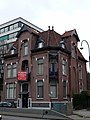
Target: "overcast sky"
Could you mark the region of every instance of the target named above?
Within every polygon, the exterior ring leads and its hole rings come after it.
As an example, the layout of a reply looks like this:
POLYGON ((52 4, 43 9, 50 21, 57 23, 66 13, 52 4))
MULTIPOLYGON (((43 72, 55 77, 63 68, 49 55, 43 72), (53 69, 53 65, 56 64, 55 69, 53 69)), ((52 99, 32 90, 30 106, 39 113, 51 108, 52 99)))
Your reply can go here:
MULTIPOLYGON (((0 24, 1 24, 10 20, 14 19, 18 17, 21 17, 25 19, 39 27, 45 30, 49 29, 48 28, 48 26, 54 26, 54 30, 59 33, 62 34, 66 31, 74 29, 76 29, 77 32, 80 39, 80 41, 85 40, 87 40, 89 44, 90 40, 90 0, 0 0, 0 24)), ((84 49, 83 48, 82 53, 87 60, 89 55, 88 48, 87 44, 84 42, 83 41, 83 45, 84 49)), ((80 47, 80 42, 79 45, 80 47)))

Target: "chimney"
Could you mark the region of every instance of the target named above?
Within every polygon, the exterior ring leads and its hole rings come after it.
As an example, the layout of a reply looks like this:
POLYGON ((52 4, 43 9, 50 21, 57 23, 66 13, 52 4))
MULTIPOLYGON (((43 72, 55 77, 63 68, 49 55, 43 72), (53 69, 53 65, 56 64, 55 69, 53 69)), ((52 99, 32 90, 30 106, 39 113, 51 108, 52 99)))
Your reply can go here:
POLYGON ((48 26, 49 31, 50 30, 50 26, 48 26))
POLYGON ((54 26, 52 26, 52 30, 54 30, 54 26))

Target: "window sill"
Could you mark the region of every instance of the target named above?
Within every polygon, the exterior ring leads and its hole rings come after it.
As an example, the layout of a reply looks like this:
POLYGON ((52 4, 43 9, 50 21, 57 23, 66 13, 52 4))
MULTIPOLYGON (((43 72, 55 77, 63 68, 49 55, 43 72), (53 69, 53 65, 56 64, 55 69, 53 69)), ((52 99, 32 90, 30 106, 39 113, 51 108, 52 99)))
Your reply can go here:
POLYGON ((37 76, 43 76, 45 74, 37 74, 37 76))
POLYGON ((45 98, 35 98, 38 100, 43 100, 45 98))
POLYGON ((49 99, 58 99, 58 97, 53 98, 55 97, 49 99))

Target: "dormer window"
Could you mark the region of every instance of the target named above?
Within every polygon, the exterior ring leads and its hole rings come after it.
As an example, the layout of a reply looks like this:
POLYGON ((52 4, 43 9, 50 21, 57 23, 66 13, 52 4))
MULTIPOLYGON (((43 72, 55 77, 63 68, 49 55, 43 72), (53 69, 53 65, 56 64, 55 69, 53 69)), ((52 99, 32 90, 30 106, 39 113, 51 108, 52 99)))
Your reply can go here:
POLYGON ((40 38, 38 38, 35 45, 36 48, 40 48, 44 47, 44 41, 40 38))
POLYGON ((15 52, 15 50, 13 48, 11 51, 11 54, 14 54, 15 52))
POLYGON ((63 40, 61 41, 60 42, 60 48, 61 46, 64 50, 65 48, 65 44, 63 40))
POLYGON ((65 44, 61 44, 61 46, 64 50, 65 48, 65 44))
POLYGON ((44 44, 43 42, 39 42, 38 44, 38 48, 41 48, 45 45, 44 44))
POLYGON ((13 48, 11 50, 11 54, 15 54, 16 49, 17 48, 13 46, 13 48))

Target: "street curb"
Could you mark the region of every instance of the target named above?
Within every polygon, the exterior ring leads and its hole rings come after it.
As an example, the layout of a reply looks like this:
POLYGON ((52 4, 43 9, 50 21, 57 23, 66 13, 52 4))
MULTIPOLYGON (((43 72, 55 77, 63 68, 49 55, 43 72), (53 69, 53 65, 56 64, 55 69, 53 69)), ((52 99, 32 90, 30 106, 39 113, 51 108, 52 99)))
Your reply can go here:
MULTIPOLYGON (((63 118, 61 117, 62 118, 55 116, 48 115, 50 116, 46 117, 45 116, 47 115, 34 114, 28 114, 24 113, 26 114, 20 113, 15 113, 11 112, 13 113, 7 112, 0 112, 1 115, 10 116, 24 117, 31 118, 36 118, 43 119, 47 119, 60 120, 60 119, 65 120, 66 119, 67 120, 68 118, 63 118)), ((72 120, 73 119, 71 119, 71 120, 72 120)), ((70 118, 69 118, 69 119, 70 119, 70 118)))

